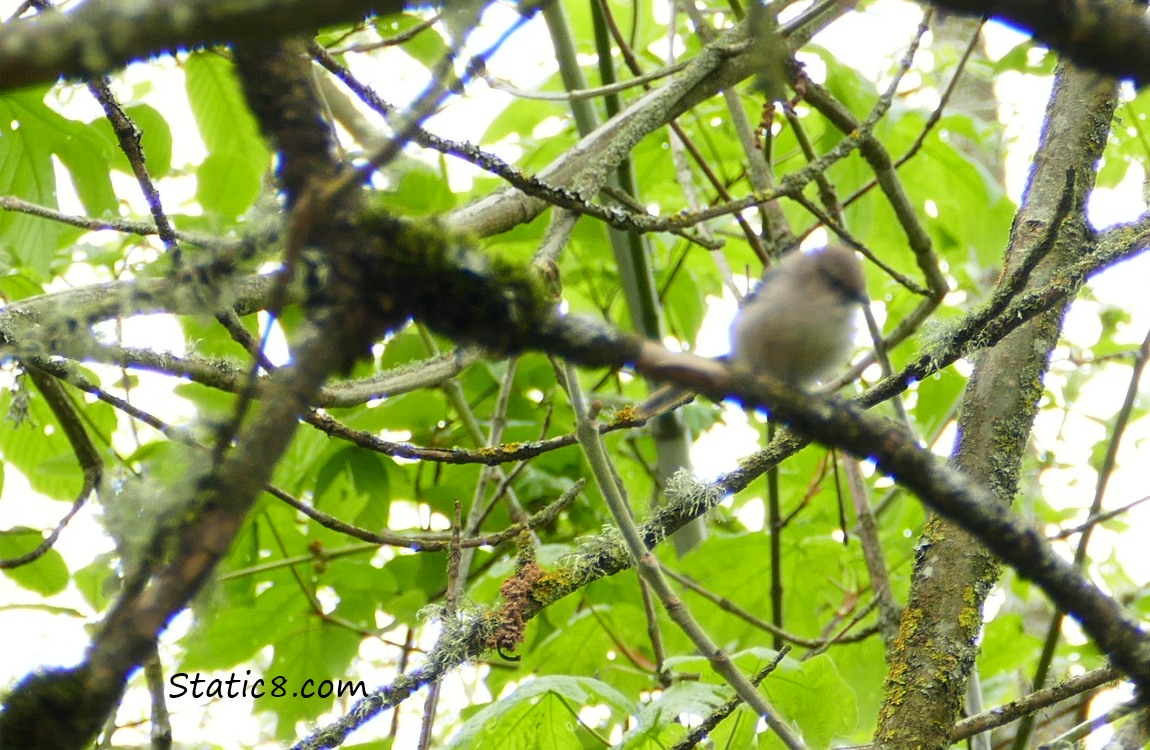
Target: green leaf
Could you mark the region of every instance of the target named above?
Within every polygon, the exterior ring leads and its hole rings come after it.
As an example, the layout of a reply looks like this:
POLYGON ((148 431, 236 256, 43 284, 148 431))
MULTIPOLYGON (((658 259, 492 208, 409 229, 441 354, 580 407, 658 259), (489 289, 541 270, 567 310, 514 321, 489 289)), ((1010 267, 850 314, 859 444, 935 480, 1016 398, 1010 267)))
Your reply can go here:
POLYGON ((296 721, 312 720, 333 706, 335 696, 325 697, 316 693, 325 680, 348 682, 358 691, 357 697, 366 697, 368 687, 347 669, 359 648, 361 636, 345 627, 325 621, 312 611, 301 609, 295 612, 281 613, 283 627, 275 643, 275 653, 265 675, 265 681, 282 677, 285 695, 277 697, 268 692, 255 700, 256 709, 273 711, 278 717, 276 736, 282 739, 296 738, 296 721))
MULTIPOLYGON (((938 219, 928 225, 932 232, 938 249, 959 261, 951 266, 968 263, 972 256, 981 264, 974 270, 979 273, 983 268, 1000 266, 1014 213, 1014 205, 1005 195, 1003 186, 979 163, 947 140, 952 132, 963 132, 969 136, 969 118, 954 117, 944 119, 925 141, 920 155, 903 166, 901 174, 909 196, 916 204, 923 205, 929 200, 937 211, 938 219), (970 205, 980 206, 978 222, 969 221, 966 214, 970 205)), ((905 134, 910 135, 919 125, 908 120, 905 134)))
POLYGON ((670 325, 670 329, 680 340, 693 344, 706 312, 706 296, 692 273, 688 272, 680 272, 663 300, 663 306, 670 325))
POLYGON ((1104 187, 1115 187, 1128 173, 1132 166, 1140 172, 1150 150, 1150 97, 1143 90, 1133 99, 1120 104, 1115 114, 1115 120, 1097 178, 1098 185, 1104 187))
POLYGON ((965 378, 949 367, 926 378, 916 386, 917 396, 913 410, 913 415, 920 433, 927 436, 935 436, 953 416, 955 407, 965 388, 965 378))
POLYGON ((186 88, 191 108, 207 150, 211 153, 227 151, 250 155, 253 161, 267 163, 270 155, 259 131, 258 124, 248 108, 238 81, 235 76, 233 64, 214 52, 202 52, 189 55, 184 65, 186 88))
POLYGON ((234 217, 247 210, 258 194, 263 176, 271 166, 270 154, 235 77, 232 64, 213 52, 191 54, 185 63, 186 88, 190 105, 209 155, 197 172, 199 182, 197 197, 208 210, 217 211, 225 217, 234 217))
MULTIPOLYGON (((803 634, 817 634, 822 620, 819 613, 839 603, 827 588, 809 585, 811 580, 836 580, 840 578, 845 561, 854 557, 852 553, 831 538, 831 531, 838 526, 835 497, 828 492, 810 500, 801 516, 788 527, 783 546, 783 581, 787 630, 803 634)), ((694 554, 684 559, 683 572, 714 593, 739 602, 740 606, 752 612, 766 613, 771 611, 769 584, 770 568, 767 536, 760 532, 749 532, 736 535, 714 535, 694 554)), ((719 618, 710 625, 712 637, 720 643, 749 644, 759 643, 760 633, 755 627, 735 618, 719 618)), ((794 488, 788 490, 787 483, 797 481, 805 484, 813 472, 796 471, 796 477, 780 476, 781 496, 788 499, 797 496, 794 488)))
POLYGON ((722 686, 698 681, 681 681, 673 684, 659 694, 657 699, 646 705, 640 713, 635 727, 625 736, 621 746, 624 750, 654 750, 667 747, 681 740, 688 731, 687 726, 679 719, 682 717, 697 721, 706 716, 727 699, 729 693, 722 686))
POLYGON ((980 650, 978 660, 981 676, 985 679, 1015 674, 1033 664, 1034 654, 1038 653, 1042 646, 1042 639, 1026 632, 1022 616, 1018 613, 999 613, 990 621, 985 623, 982 636, 982 646, 980 650))
POLYGON ((455 206, 456 199, 447 182, 446 176, 431 169, 425 164, 411 160, 404 160, 400 169, 392 170, 393 175, 399 171, 398 182, 393 189, 377 192, 380 205, 396 213, 411 215, 431 215, 444 213, 455 206))
POLYGON ((53 150, 70 174, 77 193, 87 213, 94 216, 116 215, 118 200, 113 190, 110 178, 110 153, 104 146, 103 139, 91 128, 83 123, 61 118, 58 129, 52 133, 57 137, 52 143, 53 150))
MULTIPOLYGON (((858 723, 857 701, 854 690, 839 672, 832 657, 826 654, 821 654, 801 662, 786 656, 774 671, 765 678, 760 687, 778 711, 782 720, 799 727, 802 737, 810 748, 829 748, 833 739, 848 737, 858 723)), ((730 655, 732 659, 745 674, 752 674, 774 659, 777 652, 762 648, 753 648, 730 655)), ((714 674, 709 665, 702 657, 693 656, 667 660, 669 665, 681 671, 714 674)))
POLYGON ((318 507, 325 498, 336 479, 346 479, 347 483, 343 490, 356 494, 366 494, 384 500, 388 499, 388 462, 386 458, 374 452, 353 446, 337 450, 328 460, 318 467, 314 496, 314 503, 318 507))
POLYGON ((579 720, 579 710, 590 705, 605 705, 618 716, 625 717, 633 710, 633 705, 625 696, 601 681, 583 677, 566 676, 562 677, 541 677, 517 688, 511 695, 486 707, 470 718, 448 744, 447 748, 467 748, 471 750, 513 750, 517 748, 537 748, 581 750, 584 746, 580 736, 584 733, 579 720))
MULTIPOLYGON (((0 426, 0 454, 24 475, 34 491, 57 500, 74 501, 82 486, 83 476, 72 447, 42 396, 35 389, 28 391, 28 420, 15 426, 10 422, 0 426)), ((115 428, 116 417, 110 406, 103 403, 85 405, 85 418, 89 428, 93 427, 107 440, 115 428)), ((8 414, 12 404, 12 392, 0 393, 0 414, 8 414)))
MULTIPOLYGON (((2 569, 6 576, 24 588, 44 596, 51 596, 64 590, 69 580, 69 572, 61 555, 54 548, 50 550, 32 562, 21 566, 2 569)), ((0 531, 0 559, 10 559, 29 553, 38 547, 44 539, 44 533, 39 530, 22 527, 0 531)))
MULTIPOLYGON (((170 127, 164 115, 148 104, 138 104, 124 107, 124 112, 136 126, 140 134, 140 145, 144 155, 146 168, 153 179, 157 179, 167 176, 171 170, 172 146, 172 136, 170 127)), ((110 167, 130 175, 134 174, 132 167, 116 140, 111 124, 105 117, 91 122, 90 126, 108 141, 109 151, 112 155, 110 167)))
POLYGON ((24 274, 9 274, 0 276, 0 295, 10 301, 17 301, 38 295, 43 293, 43 286, 24 274))
POLYGON ((224 421, 232 412, 236 397, 230 393, 224 392, 200 383, 190 382, 177 385, 173 390, 174 395, 186 399, 195 406, 202 419, 224 421))
POLYGON ((275 641, 289 629, 287 613, 302 602, 300 592, 290 582, 289 575, 278 578, 278 583, 259 595, 252 606, 231 606, 197 613, 197 627, 192 629, 182 643, 186 650, 180 666, 181 671, 200 671, 228 669, 252 657, 264 646, 275 641))
POLYGON ((119 578, 113 568, 112 555, 104 554, 98 557, 92 563, 77 570, 73 574, 73 582, 90 607, 97 612, 102 612, 107 606, 119 583, 119 578))
POLYGON ((205 210, 214 212, 225 218, 234 218, 245 212, 254 202, 260 191, 262 171, 248 156, 231 151, 217 151, 207 156, 197 169, 197 188, 196 197, 205 210))
POLYGON ((313 430, 297 430, 282 460, 277 467, 273 480, 274 484, 294 494, 299 494, 314 487, 316 467, 334 451, 331 440, 320 432, 313 430))
MULTIPOLYGON (((36 105, 18 95, 0 98, 0 193, 15 195, 36 204, 56 208, 56 183, 49 152, 42 148, 36 136, 28 134, 36 129, 23 126, 30 117, 25 110, 36 105), (13 121, 21 127, 12 130, 13 121)), ((62 232, 60 225, 22 213, 2 212, 0 216, 0 247, 10 258, 9 265, 29 265, 45 278, 48 274, 50 262, 62 232)))
MULTIPOLYGON (((38 87, 0 96, 0 194, 14 195, 30 202, 53 209, 58 208, 56 174, 51 161, 54 154, 70 173, 76 190, 89 214, 98 216, 115 210, 117 203, 108 173, 108 143, 87 125, 67 119, 45 105, 43 99, 45 89, 38 87)), ((0 211, 0 252, 8 256, 7 265, 27 266, 45 279, 50 275, 50 266, 57 250, 70 238, 78 236, 79 230, 58 223, 16 212, 0 211)))
POLYGON ((1057 56, 1047 49, 1037 46, 1032 41, 1028 40, 1017 45, 1000 58, 998 62, 993 66, 992 75, 997 75, 1003 72, 1011 70, 1038 76, 1048 76, 1053 74, 1057 56))
MULTIPOLYGON (((403 52, 430 69, 452 53, 434 25, 421 31, 403 44, 401 48, 403 52)), ((417 26, 425 24, 427 20, 412 14, 398 13, 375 18, 375 27, 384 39, 393 38, 410 31, 417 26)))
POLYGON ((382 569, 377 594, 380 600, 386 602, 386 611, 400 622, 415 625, 421 621, 420 612, 431 600, 432 596, 446 587, 447 579, 446 574, 447 554, 440 552, 434 553, 404 554, 387 562, 382 569))
MULTIPOLYGON (((813 747, 830 747, 832 739, 848 736, 858 724, 857 702, 854 689, 839 673, 833 658, 824 653, 801 662, 785 657, 778 671, 768 676, 763 685, 768 696, 781 713, 798 723, 807 742, 813 747)), ((745 669, 757 668, 765 657, 763 653, 736 655, 734 659, 745 669)))

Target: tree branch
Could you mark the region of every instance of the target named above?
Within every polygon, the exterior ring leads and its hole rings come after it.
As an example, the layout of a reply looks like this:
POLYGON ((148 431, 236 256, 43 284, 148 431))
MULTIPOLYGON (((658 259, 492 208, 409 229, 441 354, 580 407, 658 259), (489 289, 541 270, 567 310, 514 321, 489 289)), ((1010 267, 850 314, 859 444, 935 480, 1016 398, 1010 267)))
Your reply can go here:
POLYGON ((396 13, 409 4, 398 0, 336 0, 320 3, 303 0, 254 0, 238 3, 215 0, 186 0, 175 14, 170 3, 159 0, 125 3, 114 0, 88 0, 69 12, 50 11, 0 27, 0 90, 9 90, 34 84, 54 82, 60 77, 89 77, 111 72, 132 62, 162 54, 227 42, 258 42, 279 38, 287 34, 313 31, 320 27, 361 19, 372 13, 396 13))
POLYGON ((1150 25, 1143 4, 1108 0, 930 0, 933 5, 949 12, 976 17, 988 16, 1032 35, 1035 39, 1078 65, 1115 77, 1132 79, 1136 86, 1145 85, 1150 79, 1150 57, 1145 54, 1150 45, 1150 25))

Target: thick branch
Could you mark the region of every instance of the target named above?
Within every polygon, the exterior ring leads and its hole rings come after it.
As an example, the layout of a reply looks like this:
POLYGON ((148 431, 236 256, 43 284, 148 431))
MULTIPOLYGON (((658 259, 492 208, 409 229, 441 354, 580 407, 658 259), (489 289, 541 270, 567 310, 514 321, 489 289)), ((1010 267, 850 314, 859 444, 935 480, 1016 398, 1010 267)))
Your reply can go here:
POLYGON ((227 42, 257 42, 279 38, 287 34, 312 31, 323 26, 354 21, 372 13, 396 13, 408 4, 398 0, 335 0, 319 3, 302 0, 252 0, 240 3, 211 0, 186 0, 178 4, 178 14, 171 3, 158 0, 125 3, 114 0, 89 0, 69 13, 50 11, 0 28, 0 89, 9 90, 37 83, 54 82, 59 77, 85 77, 108 73, 134 61, 180 50, 227 42))
POLYGON ((1144 4, 1106 0, 931 0, 933 5, 951 12, 978 17, 988 16, 1033 35, 1035 39, 1081 66, 1116 77, 1132 79, 1139 87, 1150 81, 1150 57, 1145 54, 1150 45, 1150 26, 1144 4))
MULTIPOLYGON (((223 443, 211 465, 191 468, 175 490, 182 513, 176 527, 156 529, 156 540, 169 542, 175 552, 168 560, 158 561, 139 585, 125 588, 98 630, 81 665, 71 669, 30 675, 17 686, 0 715, 0 748, 86 748, 118 702, 129 675, 154 651, 158 637, 170 621, 189 602, 230 547, 233 538, 290 442, 300 415, 309 407, 327 377, 358 355, 378 323, 362 316, 361 280, 347 275, 336 280, 327 292, 333 304, 317 312, 312 336, 295 352, 297 365, 276 371, 268 396, 231 448, 223 443)), ((263 96, 253 102, 265 130, 282 148, 280 162, 295 194, 311 191, 308 174, 320 182, 337 168, 309 123, 318 121, 318 107, 306 83, 309 72, 296 47, 286 44, 251 51, 241 57, 240 74, 283 96, 263 96)), ((347 268, 346 258, 364 242, 341 212, 328 212, 306 228, 309 238, 326 250, 333 263, 347 268)), ((341 204, 352 216, 358 207, 358 193, 341 204)))

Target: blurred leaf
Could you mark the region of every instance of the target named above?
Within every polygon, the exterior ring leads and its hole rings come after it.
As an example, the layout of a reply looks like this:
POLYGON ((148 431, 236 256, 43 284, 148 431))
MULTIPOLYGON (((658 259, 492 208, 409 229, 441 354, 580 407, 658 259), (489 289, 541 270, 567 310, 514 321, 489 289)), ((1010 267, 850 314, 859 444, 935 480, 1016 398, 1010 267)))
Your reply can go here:
POLYGON ((409 161, 409 168, 398 177, 398 183, 395 188, 377 193, 381 206, 402 215, 435 215, 447 212, 456 205, 455 195, 450 189, 445 176, 430 169, 425 165, 409 161))
POLYGON ((232 64, 214 52, 200 52, 189 55, 184 65, 187 96, 209 156, 198 168, 199 186, 196 195, 205 208, 233 218, 248 209, 258 194, 262 178, 271 165, 270 154, 235 77, 232 64))
POLYGON ((370 451, 355 447, 348 447, 337 451, 317 470, 314 494, 314 502, 319 507, 337 477, 346 478, 350 483, 348 489, 355 494, 367 493, 386 501, 388 495, 387 459, 370 451))
MULTIPOLYGON (((8 567, 0 569, 10 579, 22 587, 46 597, 59 593, 64 590, 69 580, 69 571, 60 553, 50 548, 46 553, 29 563, 15 567, 8 567)), ((39 530, 22 527, 16 527, 0 531, 0 559, 12 559, 26 554, 37 548, 44 541, 45 534, 39 530)))
POLYGON ((994 65, 992 70, 995 75, 1008 71, 1014 71, 1039 76, 1048 76, 1053 74, 1057 56, 1046 49, 1028 40, 1018 44, 1005 54, 994 65))
POLYGON ((254 202, 260 191, 262 171, 247 155, 229 151, 217 151, 208 155, 197 169, 197 188, 196 197, 205 210, 212 211, 229 218, 235 217, 246 211, 254 202))
POLYGON ((952 369, 948 368, 928 377, 919 383, 916 390, 917 398, 914 403, 913 414, 917 426, 922 434, 929 437, 937 435, 950 420, 954 419, 957 405, 965 387, 965 379, 952 369))
MULTIPOLYGON (((450 49, 434 25, 411 36, 400 48, 405 53, 430 70, 450 54, 450 49)), ((375 19, 374 25, 383 39, 392 39, 401 35, 411 34, 416 27, 426 24, 426 19, 413 15, 403 13, 381 16, 375 19)))
POLYGON ((292 612, 307 605, 298 588, 294 586, 290 575, 280 570, 272 579, 278 584, 267 588, 248 606, 217 607, 209 604, 197 613, 196 625, 182 641, 185 651, 179 668, 184 671, 209 671, 229 669, 252 657, 263 647, 277 642, 292 630, 292 612))
MULTIPOLYGON (((153 107, 146 104, 137 104, 124 107, 124 112, 137 127, 148 173, 155 180, 167 176, 171 170, 172 150, 172 137, 171 130, 164 115, 153 107)), ((116 140, 111 124, 105 117, 89 123, 91 127, 108 141, 108 150, 111 156, 110 167, 130 175, 134 174, 131 166, 116 140)))
POLYGON ((348 667, 359 646, 361 636, 357 633, 319 617, 312 611, 300 610, 279 613, 282 623, 275 644, 275 653, 267 670, 265 680, 270 687, 262 697, 256 697, 256 709, 274 712, 278 718, 276 736, 283 740, 297 736, 295 722, 313 720, 332 706, 338 696, 332 691, 325 697, 323 693, 337 687, 358 691, 357 697, 367 697, 367 685, 359 686, 359 679, 349 675, 348 667), (272 680, 282 678, 283 695, 274 695, 272 680))
MULTIPOLYGON (((34 491, 57 500, 74 501, 84 482, 80 467, 71 445, 42 396, 33 389, 28 392, 28 420, 18 425, 7 424, 0 429, 0 452, 5 460, 23 474, 34 491)), ((116 425, 115 412, 106 403, 95 403, 84 406, 84 419, 97 444, 109 439, 116 425)), ((12 407, 12 392, 0 393, 0 414, 8 415, 12 407)))
POLYGON ((376 591, 380 601, 386 602, 385 611, 405 624, 414 625, 420 621, 419 612, 446 588, 446 553, 436 552, 432 553, 406 554, 399 556, 385 564, 376 591))
POLYGON ((0 276, 0 293, 7 301, 14 302, 43 293, 43 286, 23 274, 9 274, 0 276))
POLYGON ((1022 616, 1017 613, 1000 613, 984 625, 981 651, 979 657, 979 668, 984 678, 992 678, 1001 675, 1012 675, 1033 665, 1033 655, 1041 650, 1042 639, 1026 631, 1022 616))
POLYGON ((87 604, 96 612, 104 611, 119 584, 119 579, 112 567, 112 557, 109 553, 100 556, 90 564, 73 572, 73 581, 87 604))
POLYGON ((691 272, 679 273, 663 301, 671 331, 682 340, 693 342, 703 321, 706 310, 706 302, 705 295, 691 272))
MULTIPOLYGON (((117 203, 108 172, 110 152, 106 141, 87 125, 66 118, 44 104, 44 87, 0 95, 0 194, 15 196, 50 209, 58 209, 56 176, 51 157, 56 156, 71 175, 77 193, 89 213, 96 216, 115 211, 117 203)), ((0 213, 0 252, 9 256, 8 266, 26 266, 44 278, 48 277, 55 253, 69 239, 78 236, 80 230, 23 213, 4 211, 0 213)))

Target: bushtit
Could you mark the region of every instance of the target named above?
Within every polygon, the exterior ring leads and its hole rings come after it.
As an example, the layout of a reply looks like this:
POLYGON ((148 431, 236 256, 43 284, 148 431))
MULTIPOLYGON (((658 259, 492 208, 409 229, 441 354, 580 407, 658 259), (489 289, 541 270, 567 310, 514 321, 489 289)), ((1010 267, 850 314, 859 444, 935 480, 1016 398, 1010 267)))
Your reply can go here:
MULTIPOLYGON (((807 253, 793 251, 765 273, 759 285, 746 298, 731 327, 731 363, 733 367, 781 379, 800 388, 810 387, 822 376, 844 362, 850 350, 858 310, 867 300, 863 269, 853 251, 840 245, 829 246, 807 253)), ((638 416, 645 418, 690 399, 685 390, 673 386, 659 389, 637 408, 638 416)))
POLYGON ((807 253, 793 251, 765 274, 760 284, 746 299, 731 328, 731 362, 734 367, 779 378, 799 387, 807 387, 844 361, 850 350, 859 306, 867 302, 863 270, 853 251, 840 245, 829 245, 825 248, 807 253))

